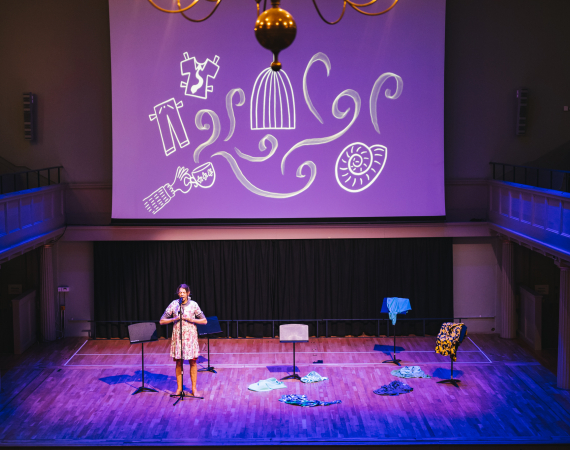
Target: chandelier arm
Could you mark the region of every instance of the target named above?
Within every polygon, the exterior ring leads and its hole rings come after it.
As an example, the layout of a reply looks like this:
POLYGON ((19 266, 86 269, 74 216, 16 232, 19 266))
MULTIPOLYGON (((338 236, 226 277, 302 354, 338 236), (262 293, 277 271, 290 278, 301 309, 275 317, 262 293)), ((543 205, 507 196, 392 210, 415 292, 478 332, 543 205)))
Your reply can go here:
MULTIPOLYGON (((262 0, 256 0, 257 10, 257 17, 259 17, 260 13, 260 4, 262 0)), ((263 12, 267 11, 266 10, 267 4, 267 0, 264 1, 263 12)), ((207 0, 210 1, 217 1, 215 0, 207 0)))
POLYGON ((372 0, 367 3, 365 3, 359 4, 353 1, 349 0, 345 1, 350 4, 352 5, 350 6, 365 7, 370 6, 378 1, 379 0, 372 0))
POLYGON ((350 6, 358 12, 364 15, 371 16, 376 16, 384 14, 389 11, 397 4, 398 0, 394 0, 393 4, 385 10, 380 12, 374 13, 372 13, 366 12, 358 8, 358 6, 362 6, 356 4, 349 0, 345 0, 350 6))
MULTIPOLYGON (((212 2, 214 1, 217 3, 216 4, 211 12, 205 17, 201 19, 193 19, 189 17, 183 12, 181 12, 181 15, 186 19, 192 22, 199 23, 197 22, 202 22, 208 19, 216 10, 221 2, 221 0, 211 0, 207 0, 212 2)), ((177 0, 177 3, 180 8, 180 0, 177 0)))
POLYGON ((316 0, 313 0, 313 3, 320 18, 326 23, 330 25, 338 24, 343 17, 345 13, 346 7, 346 0, 344 1, 343 5, 343 9, 341 14, 339 18, 335 21, 331 22, 325 19, 323 15, 321 13, 316 2, 316 0))
POLYGON ((199 0, 194 0, 188 7, 184 8, 181 8, 180 3, 178 0, 179 9, 180 8, 182 9, 176 10, 168 10, 161 7, 155 4, 153 0, 148 0, 151 4, 153 6, 157 9, 163 12, 170 13, 181 13, 188 10, 194 6, 199 0))

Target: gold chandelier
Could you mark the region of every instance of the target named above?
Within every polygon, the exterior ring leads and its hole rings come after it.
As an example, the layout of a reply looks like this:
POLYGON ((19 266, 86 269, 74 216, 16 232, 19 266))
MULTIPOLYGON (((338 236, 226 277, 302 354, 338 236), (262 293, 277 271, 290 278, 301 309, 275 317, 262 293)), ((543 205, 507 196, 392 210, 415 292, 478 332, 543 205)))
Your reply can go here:
MULTIPOLYGON (((255 0, 257 5, 257 18, 254 29, 256 38, 261 45, 271 51, 274 57, 271 67, 275 72, 281 70, 281 64, 278 60, 278 56, 280 52, 292 44, 296 35, 296 23, 292 16, 286 11, 280 8, 280 0, 271 0, 272 7, 266 10, 267 0, 264 0, 264 12, 260 13, 260 4, 262 0, 255 0)), ((343 17, 346 11, 346 6, 348 5, 361 14, 369 16, 376 16, 384 14, 392 9, 399 0, 394 0, 391 6, 384 10, 379 12, 369 12, 362 9, 374 5, 378 0, 371 0, 365 3, 359 3, 349 0, 343 0, 343 6, 342 11, 337 20, 329 21, 323 16, 317 4, 317 0, 312 1, 320 18, 326 23, 332 25, 339 23, 343 17)), ((163 12, 170 13, 179 13, 186 19, 192 22, 202 22, 211 17, 218 7, 222 0, 204 0, 215 4, 209 14, 202 18, 198 19, 191 18, 185 13, 198 4, 200 0, 193 0, 187 7, 182 7, 181 0, 176 0, 178 9, 174 10, 165 9, 157 5, 154 0, 148 0, 155 8, 163 12)))

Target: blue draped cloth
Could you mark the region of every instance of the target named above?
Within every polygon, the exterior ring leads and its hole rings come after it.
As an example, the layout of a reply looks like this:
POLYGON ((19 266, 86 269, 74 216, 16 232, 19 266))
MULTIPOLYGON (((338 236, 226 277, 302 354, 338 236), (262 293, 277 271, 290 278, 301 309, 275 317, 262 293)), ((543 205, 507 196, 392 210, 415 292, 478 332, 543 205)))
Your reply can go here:
POLYGON ((397 314, 405 314, 412 309, 410 303, 409 299, 405 298, 392 297, 390 298, 384 298, 381 313, 388 313, 393 325, 395 325, 397 318, 397 314))

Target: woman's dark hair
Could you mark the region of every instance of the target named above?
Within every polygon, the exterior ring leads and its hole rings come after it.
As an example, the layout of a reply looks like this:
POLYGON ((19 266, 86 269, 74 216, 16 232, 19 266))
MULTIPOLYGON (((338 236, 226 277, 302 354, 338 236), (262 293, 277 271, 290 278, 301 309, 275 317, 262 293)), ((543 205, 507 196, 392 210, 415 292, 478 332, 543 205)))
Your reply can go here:
POLYGON ((186 284, 182 284, 177 288, 176 295, 178 295, 179 290, 182 289, 186 290, 189 296, 191 293, 190 287, 186 284))

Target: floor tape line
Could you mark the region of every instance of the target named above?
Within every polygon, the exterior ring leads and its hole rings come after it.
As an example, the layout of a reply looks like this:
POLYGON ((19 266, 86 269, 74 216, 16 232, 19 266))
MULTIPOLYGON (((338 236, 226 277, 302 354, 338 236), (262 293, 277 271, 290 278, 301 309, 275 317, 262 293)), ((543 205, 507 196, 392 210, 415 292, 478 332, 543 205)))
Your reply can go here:
POLYGON ((64 365, 65 366, 72 360, 83 347, 87 344, 88 340, 86 340, 83 344, 69 359, 64 365))

